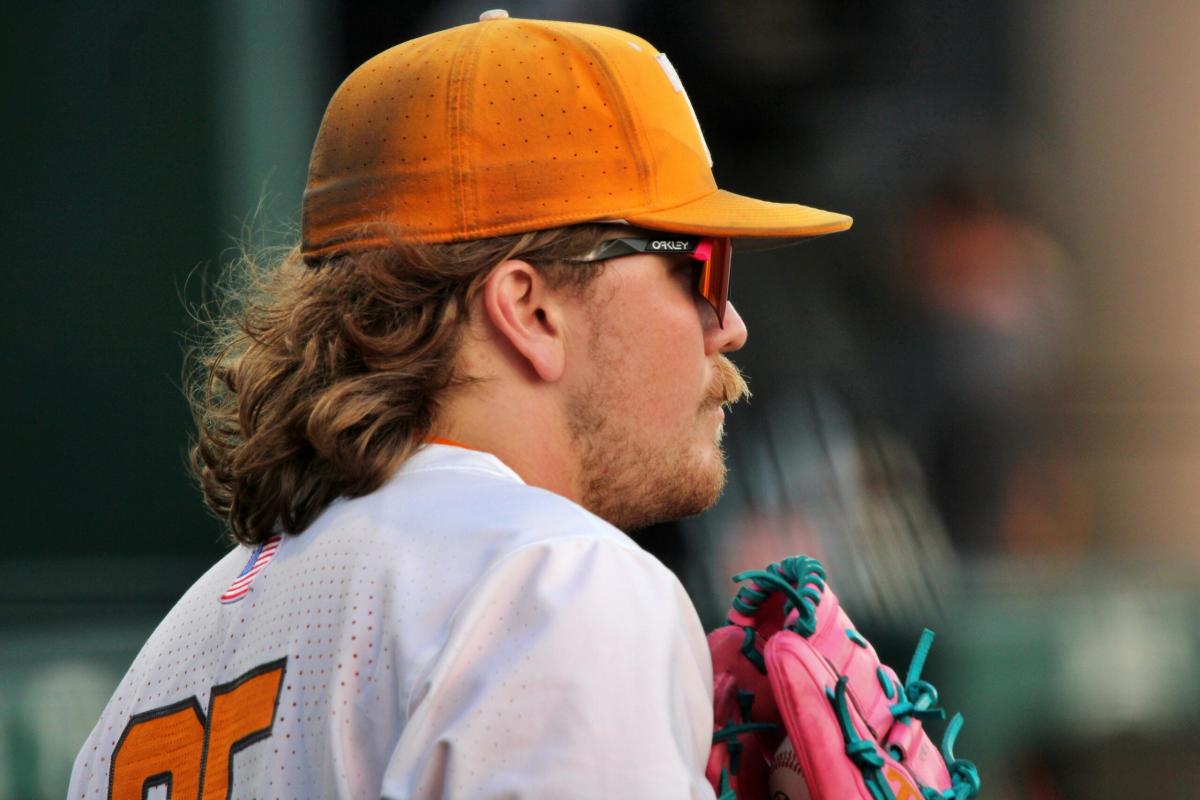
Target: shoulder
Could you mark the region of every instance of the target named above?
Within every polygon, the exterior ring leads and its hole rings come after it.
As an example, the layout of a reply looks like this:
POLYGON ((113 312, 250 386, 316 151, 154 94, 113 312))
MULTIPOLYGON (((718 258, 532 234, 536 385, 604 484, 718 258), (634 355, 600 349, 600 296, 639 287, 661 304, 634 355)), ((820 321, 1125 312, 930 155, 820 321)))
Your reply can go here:
POLYGON ((519 476, 492 455, 449 446, 433 445, 418 452, 384 486, 370 495, 336 504, 314 527, 348 529, 363 527, 385 531, 393 541, 405 543, 405 549, 418 542, 425 552, 455 550, 490 553, 494 556, 528 546, 562 540, 583 539, 603 540, 616 547, 644 553, 626 534, 567 498, 524 483, 519 476))

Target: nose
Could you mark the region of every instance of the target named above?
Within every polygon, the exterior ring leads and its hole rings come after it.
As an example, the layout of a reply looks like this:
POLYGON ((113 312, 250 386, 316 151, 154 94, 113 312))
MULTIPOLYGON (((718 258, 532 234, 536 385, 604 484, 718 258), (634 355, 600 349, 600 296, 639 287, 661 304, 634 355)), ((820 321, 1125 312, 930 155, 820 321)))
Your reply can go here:
POLYGON ((705 335, 706 353, 712 355, 736 351, 743 347, 748 337, 748 332, 744 321, 731 303, 727 303, 724 318, 724 326, 718 324, 715 313, 708 313, 705 318, 705 335))

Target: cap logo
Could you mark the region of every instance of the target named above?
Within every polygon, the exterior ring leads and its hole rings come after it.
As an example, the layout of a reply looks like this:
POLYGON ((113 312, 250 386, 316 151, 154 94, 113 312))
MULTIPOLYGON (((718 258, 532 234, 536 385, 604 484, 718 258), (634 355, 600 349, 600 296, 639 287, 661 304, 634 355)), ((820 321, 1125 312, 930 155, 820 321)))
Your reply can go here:
POLYGON ((696 114, 680 78, 677 72, 669 60, 665 53, 658 53, 655 60, 663 70, 675 91, 683 96, 696 128, 697 134, 709 167, 713 167, 713 160, 702 131, 696 114))

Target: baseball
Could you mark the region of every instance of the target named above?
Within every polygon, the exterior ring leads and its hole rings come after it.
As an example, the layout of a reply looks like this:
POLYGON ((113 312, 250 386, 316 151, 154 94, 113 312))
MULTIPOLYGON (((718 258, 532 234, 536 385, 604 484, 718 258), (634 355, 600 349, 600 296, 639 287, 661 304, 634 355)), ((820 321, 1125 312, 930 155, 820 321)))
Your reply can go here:
POLYGON ((790 739, 785 737, 775 752, 768 778, 768 792, 771 800, 812 800, 790 739))

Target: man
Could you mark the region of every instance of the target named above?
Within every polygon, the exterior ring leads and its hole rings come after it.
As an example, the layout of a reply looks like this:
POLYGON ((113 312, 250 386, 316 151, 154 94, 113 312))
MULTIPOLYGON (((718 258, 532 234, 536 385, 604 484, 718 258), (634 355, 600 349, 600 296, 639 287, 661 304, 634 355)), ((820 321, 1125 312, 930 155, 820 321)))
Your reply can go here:
POLYGON ((241 544, 190 589, 141 651, 79 756, 72 777, 71 797, 137 797, 161 785, 174 797, 712 797, 703 773, 711 738, 711 663, 696 613, 676 579, 621 531, 705 510, 722 491, 722 407, 745 395, 745 384, 724 354, 743 346, 747 329, 727 298, 730 237, 805 237, 846 229, 850 218, 809 208, 754 200, 716 190, 700 128, 670 62, 640 37, 596 26, 510 19, 498 10, 471 24, 410 41, 371 59, 348 78, 330 101, 310 163, 299 248, 245 285, 203 363, 194 464, 208 502, 241 544))

